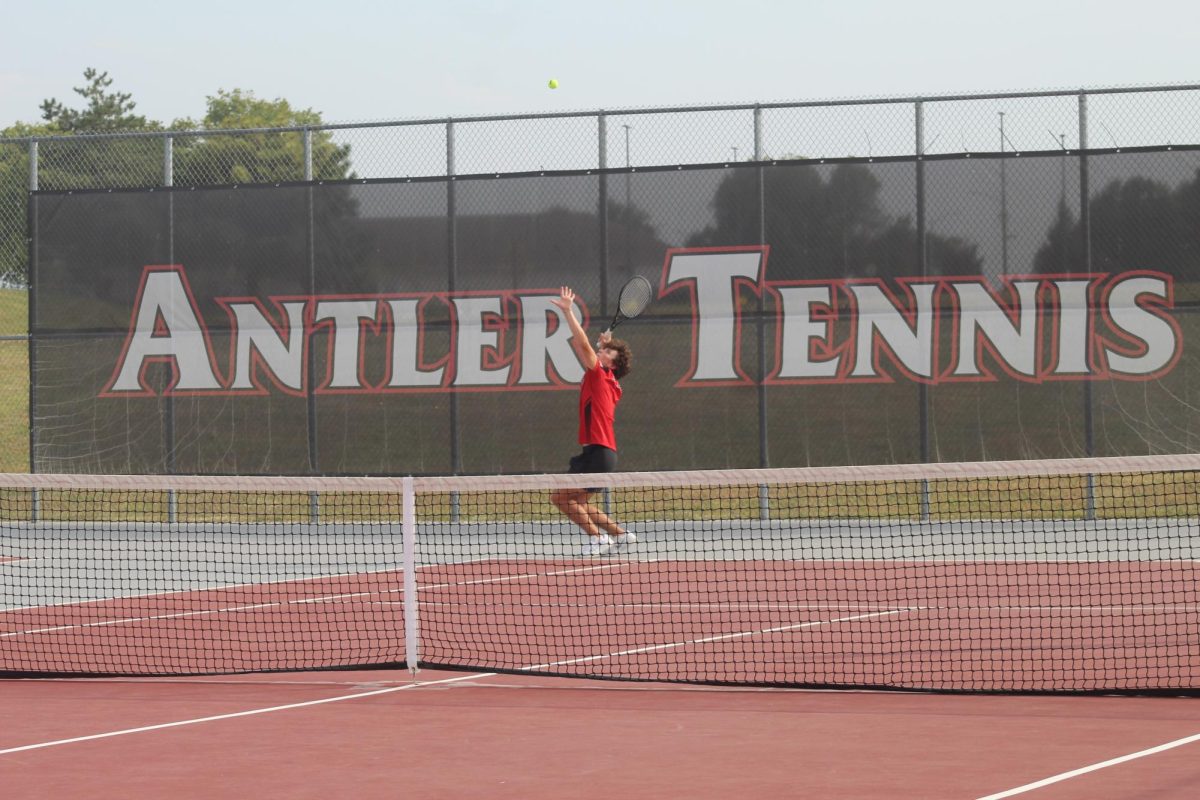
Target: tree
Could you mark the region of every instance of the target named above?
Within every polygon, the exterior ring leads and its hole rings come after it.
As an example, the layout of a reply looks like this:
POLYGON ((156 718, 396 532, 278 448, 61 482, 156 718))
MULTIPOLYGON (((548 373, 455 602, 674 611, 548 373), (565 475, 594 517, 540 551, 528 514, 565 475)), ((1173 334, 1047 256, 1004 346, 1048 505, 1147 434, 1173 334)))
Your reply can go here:
POLYGON ((84 71, 85 85, 73 91, 87 102, 83 109, 71 109, 52 97, 41 104, 44 127, 26 135, 52 138, 39 149, 39 188, 45 190, 97 188, 135 188, 159 185, 162 173, 161 141, 144 137, 122 138, 104 134, 140 133, 163 131, 162 124, 131 113, 136 106, 130 94, 111 90, 113 79, 106 73, 90 67, 84 71))
MULTIPOLYGON (((811 165, 787 165, 764 170, 765 241, 771 245, 771 277, 776 278, 917 276, 921 273, 917 258, 917 233, 909 217, 892 217, 884 211, 879 200, 880 181, 868 167, 846 163, 830 169, 811 165)), ((689 240, 689 246, 745 245, 760 243, 758 181, 756 170, 742 169, 732 171, 718 187, 712 203, 716 222, 689 240)), ((978 274, 982 263, 973 244, 954 238, 926 234, 929 274, 978 274)))
MULTIPOLYGON (((17 122, 0 132, 0 145, 0 281, 23 282, 27 274, 26 201, 30 175, 29 140, 38 139, 38 189, 47 190, 153 187, 163 185, 164 138, 157 136, 119 136, 130 133, 167 133, 164 124, 133 113, 136 106, 131 94, 114 90, 109 74, 90 67, 84 71, 85 84, 72 90, 85 101, 82 108, 72 108, 52 97, 41 103, 41 120, 36 123, 17 122)), ((285 100, 259 100, 251 92, 235 89, 207 98, 207 112, 203 120, 175 120, 173 179, 176 186, 299 181, 304 179, 303 136, 298 132, 219 136, 202 134, 223 129, 319 126, 322 115, 310 109, 296 110, 285 100)), ((318 180, 336 180, 351 177, 348 145, 336 145, 327 131, 313 132, 313 177, 318 180)), ((326 194, 340 214, 355 213, 347 192, 326 194)))
POLYGON ((1150 178, 1138 176, 1110 181, 1089 202, 1091 263, 1085 263, 1081 223, 1063 204, 1034 259, 1035 270, 1040 273, 1083 272, 1120 272, 1137 268, 1166 272, 1179 280, 1196 281, 1200 276, 1200 169, 1188 180, 1184 181, 1174 189, 1150 178))
POLYGON ((1077 219, 1064 200, 1060 200, 1055 221, 1047 233, 1046 240, 1035 254, 1033 264, 1035 272, 1039 274, 1064 274, 1081 272, 1084 268, 1082 246, 1077 219))
MULTIPOLYGON (((172 126, 173 130, 201 133, 235 129, 260 131, 246 134, 178 136, 175 143, 174 181, 176 185, 270 183, 304 180, 304 136, 298 131, 279 132, 260 129, 316 127, 322 124, 321 115, 309 109, 294 109, 285 99, 261 100, 251 92, 235 89, 207 97, 208 111, 202 120, 179 119, 172 126)), ((350 146, 335 144, 329 131, 314 131, 312 137, 312 172, 314 180, 338 180, 352 177, 349 158, 350 146)))
POLYGON ((1176 245, 1177 222, 1173 195, 1167 187, 1149 178, 1135 177, 1122 181, 1113 181, 1091 200, 1092 266, 1096 271, 1117 272, 1134 268, 1161 269, 1174 273, 1178 272, 1176 245))
MULTIPOLYGON (((42 101, 40 123, 16 122, 0 132, 0 138, 14 140, 0 142, 0 282, 23 283, 27 274, 26 201, 30 178, 29 139, 39 139, 38 187, 42 189, 90 188, 104 186, 154 185, 155 168, 136 169, 134 156, 147 140, 118 140, 110 138, 82 138, 83 134, 162 130, 160 125, 132 113, 136 105, 129 94, 110 90, 114 80, 105 73, 90 67, 83 72, 86 84, 72 90, 87 102, 82 109, 74 109, 53 98, 42 101)), ((157 173, 161 173, 161 161, 159 157, 157 173)))
POLYGON ((83 87, 75 87, 73 91, 87 101, 87 105, 83 110, 70 109, 53 97, 41 103, 42 117, 55 132, 63 134, 159 130, 161 125, 149 122, 145 117, 131 114, 136 106, 129 93, 113 92, 108 91, 113 82, 106 71, 102 73, 91 67, 84 70, 84 77, 88 84, 83 87))
POLYGON ((22 142, 0 142, 0 285, 23 284, 27 270, 28 253, 26 239, 26 202, 29 174, 28 146, 22 142))
MULTIPOLYGON (((286 99, 263 100, 248 91, 236 89, 207 97, 207 114, 201 120, 181 119, 174 122, 171 129, 185 133, 174 138, 174 186, 265 184, 304 180, 304 133, 293 129, 322 125, 321 114, 310 109, 294 109, 286 99), (224 130, 255 131, 248 133, 218 134, 224 130)), ((273 241, 272 251, 284 262, 303 264, 308 259, 305 231, 309 214, 293 207, 297 196, 286 192, 276 194, 269 203, 266 196, 240 195, 236 198, 195 198, 194 219, 204 221, 204 240, 201 244, 214 250, 240 242, 252 231, 262 240, 273 241), (228 202, 236 203, 239 211, 229 214, 228 202)), ((313 237, 314 256, 326 279, 352 280, 364 261, 367 242, 350 227, 336 221, 357 216, 358 204, 348 187, 324 187, 313 195, 316 230, 313 237)), ((335 181, 351 177, 349 145, 337 145, 327 130, 312 131, 312 177, 319 181, 335 181)), ((242 276, 253 293, 260 277, 255 268, 240 263, 247 254, 242 250, 240 258, 232 251, 226 260, 232 286, 242 276)))

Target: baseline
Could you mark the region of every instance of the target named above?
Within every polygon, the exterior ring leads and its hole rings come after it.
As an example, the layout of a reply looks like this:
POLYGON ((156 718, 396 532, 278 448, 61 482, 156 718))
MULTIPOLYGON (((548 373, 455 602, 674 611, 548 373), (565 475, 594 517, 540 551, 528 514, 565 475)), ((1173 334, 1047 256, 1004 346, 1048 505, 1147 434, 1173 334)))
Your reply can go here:
POLYGON ((1093 764, 997 793, 978 798, 978 800, 1000 800, 1022 794, 1057 783, 1121 764, 1143 758, 1196 742, 1200 742, 1200 733, 1129 754, 1093 764))

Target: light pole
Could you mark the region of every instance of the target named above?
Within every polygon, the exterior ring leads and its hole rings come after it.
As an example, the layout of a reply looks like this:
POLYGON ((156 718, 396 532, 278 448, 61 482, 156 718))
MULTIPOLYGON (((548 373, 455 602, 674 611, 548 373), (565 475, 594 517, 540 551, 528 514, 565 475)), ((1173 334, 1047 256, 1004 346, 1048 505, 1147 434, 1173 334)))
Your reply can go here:
POLYGON ((623 216, 623 221, 626 256, 626 278, 632 270, 631 239, 631 184, 630 135, 631 125, 624 123, 625 143, 625 165, 626 169, 625 180, 625 206, 623 216))
POLYGON ((626 178, 625 182, 626 194, 626 208, 628 209, 630 205, 630 175, 629 171, 631 166, 630 153, 630 135, 631 125, 624 123, 625 145, 625 156, 626 178))
POLYGON ((1001 251, 1002 275, 1008 275, 1008 229, 1006 160, 1004 156, 1006 139, 1004 129, 1004 120, 1005 112, 1000 111, 999 115, 1000 131, 1000 151, 1001 155, 1000 168, 1000 182, 1001 204, 1000 214, 1001 236, 1001 251))
POLYGON ((1060 203, 1065 206, 1066 188, 1066 177, 1067 161, 1066 163, 1065 133, 1059 135, 1059 144, 1062 154, 1060 157, 1060 203))

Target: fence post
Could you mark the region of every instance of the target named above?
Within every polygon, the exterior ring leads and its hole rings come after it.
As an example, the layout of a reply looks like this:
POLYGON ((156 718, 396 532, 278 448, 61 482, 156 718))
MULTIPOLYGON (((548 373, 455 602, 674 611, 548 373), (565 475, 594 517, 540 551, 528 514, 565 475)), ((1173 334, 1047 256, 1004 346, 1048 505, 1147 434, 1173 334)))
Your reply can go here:
POLYGON ((597 116, 598 146, 598 167, 599 171, 598 194, 599 241, 600 253, 600 312, 602 317, 608 317, 609 250, 608 245, 609 222, 608 209, 608 177, 606 172, 607 166, 607 116, 604 111, 600 111, 597 116))
MULTIPOLYGON (((173 396, 165 397, 166 425, 167 473, 176 472, 176 462, 175 409, 173 396)), ((163 147, 163 186, 169 188, 173 186, 173 136, 165 133, 163 147)), ((168 191, 167 196, 168 215, 167 224, 168 263, 175 264, 174 243, 174 194, 168 191)), ((178 518, 178 500, 177 493, 173 488, 167 491, 167 523, 175 523, 178 518)))
MULTIPOLYGON (((923 100, 918 99, 914 104, 916 203, 916 256, 920 277, 928 276, 928 264, 925 171, 924 155, 925 143, 923 100)), ((930 460, 929 443, 929 384, 918 382, 918 417, 919 461, 926 464, 930 460)), ((927 479, 922 479, 920 491, 920 519, 924 521, 930 519, 930 487, 927 479)))
MULTIPOLYGON (((315 260, 315 226, 314 219, 312 130, 306 126, 303 131, 303 179, 306 183, 307 221, 308 290, 310 297, 316 295, 315 260)), ((320 472, 318 444, 318 426, 316 400, 311 378, 306 388, 306 399, 308 430, 308 447, 310 471, 316 473, 320 472)), ((309 492, 309 517, 311 523, 319 523, 321 515, 320 493, 314 490, 309 492)), ((312 346, 308 350, 308 375, 315 375, 315 357, 312 346)))
MULTIPOLYGON (((758 294, 756 330, 758 357, 757 403, 758 408, 760 468, 770 467, 769 434, 766 378, 767 368, 765 345, 765 298, 763 288, 760 284, 758 294)), ((760 162, 756 168, 757 244, 762 245, 767 243, 765 197, 765 171, 760 162)), ((753 110, 753 161, 762 162, 762 108, 757 104, 753 110)), ((769 520, 771 515, 769 485, 763 484, 758 487, 759 514, 761 521, 769 520)))
MULTIPOLYGON (((448 291, 452 295, 456 288, 457 258, 457 223, 455 175, 456 171, 455 134, 455 124, 453 118, 446 121, 446 167, 448 243, 447 258, 447 281, 448 291)), ((449 401, 451 437, 450 445, 452 474, 461 474, 462 468, 458 393, 451 388, 449 401)), ((460 496, 458 492, 452 492, 450 496, 451 508, 451 521, 458 522, 460 517, 460 496)))
POLYGON ((173 136, 167 133, 164 137, 163 168, 163 187, 173 187, 173 136))
MULTIPOLYGON (((1092 259, 1090 217, 1090 195, 1088 153, 1088 126, 1087 93, 1082 91, 1078 95, 1079 152, 1080 164, 1080 225, 1084 272, 1090 274, 1093 268, 1092 259)), ((1091 457, 1095 455, 1093 408, 1093 389, 1091 380, 1083 380, 1083 387, 1085 455, 1091 457)), ((1086 486, 1085 507, 1086 518, 1090 520, 1095 518, 1095 476, 1088 473, 1086 486)))
POLYGON ((304 175, 303 180, 310 183, 313 179, 313 158, 312 135, 312 129, 305 127, 303 133, 303 143, 304 175))
MULTIPOLYGON (((36 318, 37 228, 36 199, 31 196, 28 201, 27 215, 30 238, 28 246, 26 282, 28 286, 27 313, 27 354, 29 374, 29 460, 31 473, 36 472, 37 426, 35 417, 37 397, 36 390, 36 341, 35 336, 36 318)), ((39 155, 38 140, 31 137, 29 145, 29 192, 36 192, 39 187, 38 163, 39 155)), ((31 497, 31 520, 37 522, 40 518, 40 491, 34 488, 31 497)))
POLYGON ((39 182, 38 167, 39 144, 37 138, 31 138, 29 146, 29 159, 30 163, 29 172, 29 191, 37 191, 39 182))
MULTIPOLYGON (((601 109, 597 114, 598 182, 598 205, 597 209, 599 234, 599 281, 600 301, 599 312, 602 319, 608 319, 609 251, 608 245, 609 229, 608 201, 607 148, 607 114, 601 109)), ((602 507, 606 514, 612 514, 612 493, 610 487, 604 487, 602 494, 602 507)))

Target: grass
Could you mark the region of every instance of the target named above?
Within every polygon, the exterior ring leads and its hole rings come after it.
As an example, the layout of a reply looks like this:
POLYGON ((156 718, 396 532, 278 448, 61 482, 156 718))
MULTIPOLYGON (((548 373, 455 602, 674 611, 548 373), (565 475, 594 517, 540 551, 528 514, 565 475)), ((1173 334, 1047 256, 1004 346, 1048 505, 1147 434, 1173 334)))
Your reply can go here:
MULTIPOLYGON (((49 489, 38 492, 36 514, 39 520, 51 522, 107 522, 160 523, 169 520, 170 498, 166 491, 63 490, 49 489)), ((306 522, 311 520, 313 498, 309 494, 289 492, 205 492, 183 491, 174 495, 176 520, 182 523, 219 523, 306 522)), ((352 493, 327 493, 319 496, 319 512, 321 521, 365 523, 399 521, 402 515, 400 495, 352 493)), ((28 521, 34 518, 34 497, 28 489, 0 488, 0 518, 9 521, 28 521)))
MULTIPOLYGON (((23 340, 0 340, 0 472, 24 472, 29 470, 29 372, 27 343, 23 340)), ((0 289, 0 336, 24 336, 27 331, 28 293, 22 290, 0 289)))
MULTIPOLYGON (((930 481, 927 486, 915 481, 779 485, 768 488, 771 520, 921 520, 924 505, 930 521, 973 520, 1041 520, 1084 519, 1087 515, 1087 478, 1082 476, 930 481)), ((758 485, 729 487, 622 488, 611 493, 613 515, 623 522, 753 520, 761 517, 758 485)), ((1094 476, 1094 516, 1098 519, 1200 516, 1200 477, 1191 473, 1149 473, 1094 476)), ((176 521, 184 523, 310 522, 311 497, 303 493, 247 492, 179 492, 176 497, 176 521)), ((520 491, 503 493, 468 492, 453 498, 447 493, 424 494, 417 497, 417 517, 424 522, 513 523, 562 519, 549 501, 549 491, 520 491)), ((90 492, 78 490, 43 490, 38 499, 38 518, 48 521, 114 521, 160 523, 169 519, 167 492, 90 492)), ((329 493, 319 495, 321 522, 397 522, 401 517, 401 499, 397 494, 329 493)), ((33 496, 27 489, 0 489, 0 518, 27 521, 34 516, 33 496)))
POLYGON ((28 292, 16 289, 0 289, 0 335, 26 335, 28 328, 28 292))
MULTIPOLYGON (((1048 476, 1035 478, 994 478, 961 480, 868 482, 768 486, 766 499, 771 520, 859 519, 920 520, 925 507, 930 521, 964 520, 1081 519, 1088 517, 1087 476, 1048 476)), ((630 522, 681 520, 692 521, 751 520, 761 518, 762 499, 758 485, 740 486, 619 489, 612 492, 611 505, 617 517, 630 522)), ((1191 473, 1149 473, 1094 476, 1092 494, 1093 515, 1098 518, 1190 517, 1200 515, 1200 477, 1191 473)), ((549 503, 545 493, 526 492, 516 495, 463 494, 457 499, 458 518, 467 522, 556 519, 561 515, 549 503)), ((451 521, 452 505, 449 494, 418 496, 418 517, 427 521, 451 521)))

